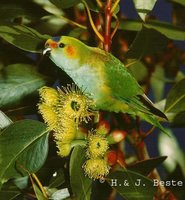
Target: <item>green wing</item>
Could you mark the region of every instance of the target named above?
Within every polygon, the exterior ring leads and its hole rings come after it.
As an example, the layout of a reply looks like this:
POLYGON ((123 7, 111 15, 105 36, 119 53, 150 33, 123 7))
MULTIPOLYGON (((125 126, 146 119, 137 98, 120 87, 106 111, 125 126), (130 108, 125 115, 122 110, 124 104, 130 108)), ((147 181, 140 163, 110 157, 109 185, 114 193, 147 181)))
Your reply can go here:
MULTIPOLYGON (((126 104, 131 108, 125 112, 131 114, 135 112, 135 115, 137 115, 146 121, 162 130, 164 132, 166 131, 165 130, 161 124, 159 122, 157 116, 167 119, 165 115, 159 110, 155 108, 152 102, 147 98, 142 89, 139 85, 135 79, 128 71, 125 67, 120 61, 110 54, 109 53, 110 59, 106 62, 106 66, 107 83, 110 88, 111 88, 112 92, 112 96, 120 102, 120 101, 126 104)), ((124 112, 124 109, 119 111, 124 112)))
POLYGON ((107 61, 105 65, 106 71, 106 79, 107 85, 111 88, 112 94, 112 96, 116 99, 123 101, 128 104, 132 108, 147 114, 153 114, 163 118, 167 118, 166 117, 162 112, 155 108, 153 104, 147 97, 144 93, 142 89, 139 85, 136 80, 128 71, 122 63, 116 58, 110 54, 108 54, 109 58, 107 61))
POLYGON ((108 55, 109 58, 105 63, 106 78, 107 84, 111 89, 113 93, 113 96, 126 97, 131 97, 144 94, 143 90, 142 89, 137 82, 134 77, 130 74, 126 68, 123 63, 122 63, 116 58, 113 55, 109 54, 108 55))

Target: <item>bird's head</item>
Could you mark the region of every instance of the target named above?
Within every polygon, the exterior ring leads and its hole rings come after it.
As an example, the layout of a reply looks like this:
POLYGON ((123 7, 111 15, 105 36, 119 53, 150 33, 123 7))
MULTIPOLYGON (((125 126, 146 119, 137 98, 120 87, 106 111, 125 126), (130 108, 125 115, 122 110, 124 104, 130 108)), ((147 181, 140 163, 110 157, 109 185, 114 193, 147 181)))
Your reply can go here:
POLYGON ((61 55, 68 57, 73 58, 77 57, 78 52, 78 48, 80 48, 79 44, 77 43, 81 42, 71 37, 63 36, 59 37, 52 37, 52 38, 47 40, 45 44, 45 51, 44 49, 43 54, 49 54, 49 55, 53 53, 53 52, 57 53, 58 51, 61 55))
POLYGON ((87 46, 80 41, 74 38, 66 36, 62 36, 60 37, 54 37, 52 38, 47 40, 45 44, 45 49, 43 50, 43 54, 49 55, 49 56, 57 66, 58 66, 65 69, 67 67, 71 64, 75 65, 73 64, 76 62, 80 63, 84 56, 84 53, 87 54, 88 48, 87 46))

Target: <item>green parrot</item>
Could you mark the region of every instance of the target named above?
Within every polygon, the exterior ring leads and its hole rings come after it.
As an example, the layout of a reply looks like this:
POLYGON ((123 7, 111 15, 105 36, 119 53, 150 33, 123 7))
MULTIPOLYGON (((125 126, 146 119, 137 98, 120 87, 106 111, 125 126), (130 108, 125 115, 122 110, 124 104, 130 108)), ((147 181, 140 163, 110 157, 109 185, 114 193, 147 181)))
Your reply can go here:
POLYGON ((129 72, 122 62, 112 55, 112 54, 98 48, 88 46, 77 39, 67 36, 63 36, 59 37, 54 37, 46 41, 45 46, 43 53, 49 55, 50 59, 60 68, 66 72, 73 80, 78 87, 85 89, 90 98, 94 100, 97 109, 109 111, 114 112, 120 112, 127 113, 133 116, 138 116, 153 125, 159 127, 163 131, 165 130, 158 121, 158 117, 167 119, 165 115, 161 111, 154 107, 153 103, 149 100, 133 76, 129 72))

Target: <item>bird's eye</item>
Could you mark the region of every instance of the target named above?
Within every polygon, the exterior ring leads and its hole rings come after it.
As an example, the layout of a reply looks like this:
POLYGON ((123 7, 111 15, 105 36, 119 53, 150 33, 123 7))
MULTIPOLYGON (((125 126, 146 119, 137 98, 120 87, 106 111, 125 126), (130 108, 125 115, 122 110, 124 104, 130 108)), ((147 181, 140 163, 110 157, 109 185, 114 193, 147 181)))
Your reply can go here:
POLYGON ((62 48, 66 47, 65 46, 65 44, 63 43, 59 43, 59 47, 62 48))

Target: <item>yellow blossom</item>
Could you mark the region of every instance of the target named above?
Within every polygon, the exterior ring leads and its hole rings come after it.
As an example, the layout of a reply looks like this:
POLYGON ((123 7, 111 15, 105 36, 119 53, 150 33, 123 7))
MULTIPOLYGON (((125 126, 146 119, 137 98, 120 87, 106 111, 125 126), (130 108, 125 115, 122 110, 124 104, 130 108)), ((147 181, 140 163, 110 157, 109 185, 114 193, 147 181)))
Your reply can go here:
POLYGON ((38 104, 38 108, 40 113, 41 113, 44 120, 47 124, 50 130, 52 130, 56 129, 57 125, 57 115, 54 109, 51 107, 45 104, 38 104))
POLYGON ((57 105, 57 104, 59 100, 59 95, 57 90, 53 88, 44 86, 44 88, 43 86, 40 90, 39 88, 39 93, 42 101, 48 105, 49 106, 53 106, 57 105))
POLYGON ((87 155, 91 158, 95 158, 105 156, 103 155, 107 152, 109 145, 108 147, 108 142, 106 138, 101 135, 96 135, 90 134, 90 136, 88 138, 88 144, 87 155))
POLYGON ((106 161, 107 160, 101 159, 90 159, 86 161, 83 166, 85 172, 89 177, 90 178, 94 179, 98 179, 102 178, 108 174, 109 172, 110 167, 108 165, 106 161))
POLYGON ((93 102, 80 90, 73 84, 72 86, 70 85, 67 86, 69 87, 63 87, 61 91, 59 88, 61 106, 58 109, 58 114, 62 116, 66 116, 74 120, 78 123, 84 121, 86 122, 91 119, 90 117, 94 114, 92 110, 89 108, 92 106, 93 102))
POLYGON ((77 129, 77 125, 74 121, 74 120, 69 119, 65 118, 62 118, 57 124, 57 128, 55 134, 56 143, 58 141, 66 142, 65 143, 71 142, 74 138, 75 138, 77 129))
POLYGON ((59 156, 64 157, 68 156, 69 155, 71 150, 71 146, 70 143, 57 142, 58 151, 57 152, 59 156))

